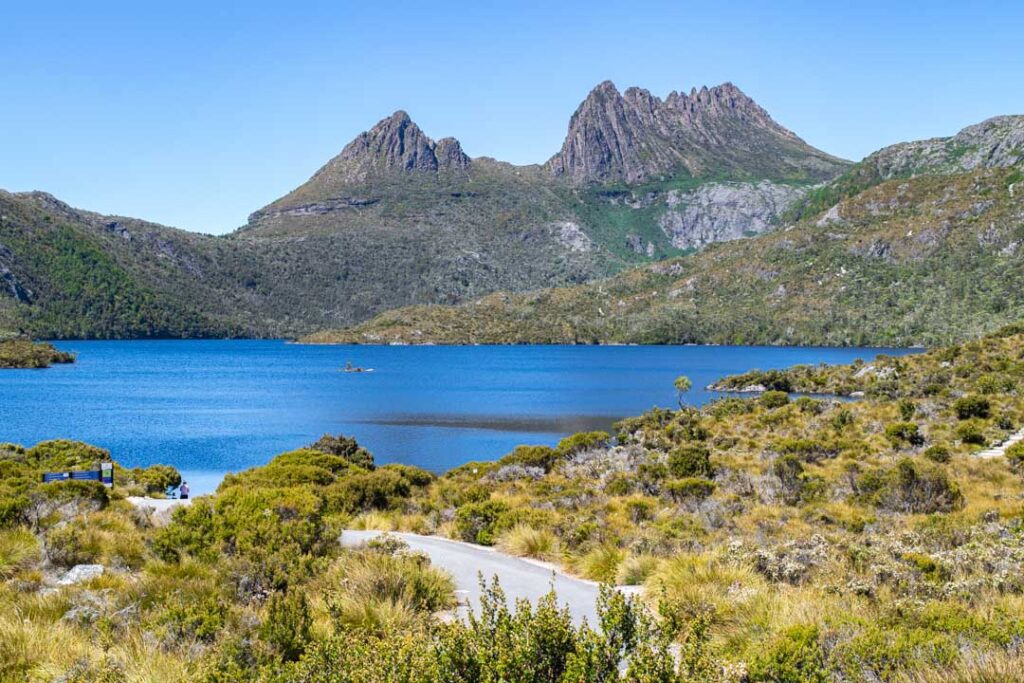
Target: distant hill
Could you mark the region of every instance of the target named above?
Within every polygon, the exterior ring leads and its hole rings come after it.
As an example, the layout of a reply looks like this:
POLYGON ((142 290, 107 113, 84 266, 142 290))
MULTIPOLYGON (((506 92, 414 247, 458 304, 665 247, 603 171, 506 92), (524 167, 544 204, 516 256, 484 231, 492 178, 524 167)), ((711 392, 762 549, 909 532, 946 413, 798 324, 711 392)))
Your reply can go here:
POLYGON ((517 166, 486 158, 469 159, 455 138, 432 139, 404 112, 397 112, 358 136, 299 188, 252 214, 247 225, 226 237, 202 236, 134 219, 104 216, 72 208, 45 193, 0 194, 0 328, 46 337, 108 337, 287 336, 358 323, 389 309, 414 304, 458 304, 495 291, 525 291, 552 285, 573 285, 608 276, 630 266, 684 254, 718 242, 746 237, 773 229, 779 216, 807 196, 812 185, 841 174, 849 165, 806 144, 730 83, 661 99, 634 87, 622 94, 608 81, 594 88, 573 116, 562 149, 543 165, 517 166))
POLYGON ((755 238, 711 246, 696 254, 627 270, 611 278, 569 288, 543 289, 523 294, 497 293, 457 307, 421 306, 392 311, 351 329, 321 333, 306 339, 313 342, 412 343, 686 343, 893 345, 929 344, 966 339, 1024 316, 1024 116, 1003 116, 967 128, 952 137, 894 145, 869 156, 836 179, 805 194, 782 212, 781 228, 755 238))

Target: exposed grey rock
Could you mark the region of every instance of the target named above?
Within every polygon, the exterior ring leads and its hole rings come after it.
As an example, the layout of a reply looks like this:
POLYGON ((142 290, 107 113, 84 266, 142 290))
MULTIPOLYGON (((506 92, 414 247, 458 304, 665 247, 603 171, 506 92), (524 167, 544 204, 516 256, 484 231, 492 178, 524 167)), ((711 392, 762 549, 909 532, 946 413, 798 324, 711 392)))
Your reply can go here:
POLYGON ((441 170, 460 170, 468 168, 472 161, 463 151, 458 141, 450 137, 435 142, 418 127, 405 111, 398 111, 382 120, 369 130, 360 134, 313 176, 310 182, 328 184, 361 184, 375 176, 392 172, 426 172, 435 173, 441 170))
POLYGON ((899 176, 923 173, 954 173, 983 168, 1010 167, 1024 162, 1024 115, 995 117, 965 128, 952 137, 938 138, 897 144, 883 149, 869 156, 863 163, 874 167, 880 176, 887 179, 899 176))
POLYGON ((438 168, 448 170, 467 168, 471 162, 469 157, 464 153, 458 140, 453 137, 448 137, 438 140, 434 149, 434 153, 437 160, 438 168))
POLYGON ((14 254, 4 245, 0 244, 0 293, 9 295, 17 301, 21 303, 27 304, 31 303, 33 292, 21 283, 17 277, 5 263, 5 261, 14 263, 14 254))
POLYGON ((771 119, 767 112, 731 83, 684 93, 673 92, 664 101, 641 88, 629 88, 622 95, 611 81, 605 81, 593 89, 571 118, 569 129, 561 150, 546 164, 552 174, 567 178, 576 185, 598 182, 642 182, 678 172, 686 172, 695 176, 716 170, 736 170, 759 175, 803 174, 822 179, 834 176, 846 163, 809 146, 794 134, 771 119))
POLYGON ((659 224, 677 248, 699 248, 711 243, 732 240, 772 230, 774 219, 788 206, 806 193, 806 189, 763 181, 757 184, 741 183, 714 183, 702 185, 695 191, 684 193, 675 190, 668 192, 667 203, 669 208, 659 219, 659 224))
POLYGON ((556 241, 570 251, 577 252, 589 252, 593 247, 593 243, 591 239, 576 222, 569 221, 560 221, 552 224, 556 241))
POLYGON ((93 579, 103 574, 105 570, 104 565, 94 564, 80 564, 73 567, 61 578, 56 583, 63 586, 76 584, 93 579))

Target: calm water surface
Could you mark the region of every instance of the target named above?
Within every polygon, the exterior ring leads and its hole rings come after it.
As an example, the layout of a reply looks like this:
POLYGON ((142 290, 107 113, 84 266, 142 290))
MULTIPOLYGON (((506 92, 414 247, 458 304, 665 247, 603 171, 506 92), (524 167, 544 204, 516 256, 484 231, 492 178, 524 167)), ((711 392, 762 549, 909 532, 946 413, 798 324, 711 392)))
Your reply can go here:
POLYGON ((457 347, 339 347, 291 345, 276 341, 83 341, 56 344, 79 354, 77 364, 42 370, 0 371, 0 440, 29 445, 50 438, 73 438, 108 448, 116 459, 129 466, 167 463, 184 471, 198 493, 213 489, 225 471, 236 471, 266 462, 275 454, 301 446, 328 432, 353 435, 373 452, 378 462, 405 462, 440 472, 471 460, 498 458, 520 443, 554 443, 564 435, 584 429, 607 429, 613 421, 654 407, 675 405, 673 378, 686 373, 695 383, 687 400, 702 403, 714 396, 701 388, 725 374, 805 363, 843 363, 894 350, 757 347, 594 347, 572 346, 457 347), (348 360, 375 372, 358 374, 339 371, 348 360))

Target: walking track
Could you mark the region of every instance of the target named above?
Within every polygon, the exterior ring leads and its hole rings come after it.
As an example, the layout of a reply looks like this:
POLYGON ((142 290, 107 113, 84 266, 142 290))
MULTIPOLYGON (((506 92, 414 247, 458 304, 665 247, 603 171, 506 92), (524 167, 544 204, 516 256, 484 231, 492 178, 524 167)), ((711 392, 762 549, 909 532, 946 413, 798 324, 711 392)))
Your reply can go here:
MULTIPOLYGON (((528 599, 533 605, 553 587, 560 606, 567 606, 574 623, 578 624, 585 618, 592 627, 597 625, 596 603, 599 590, 597 583, 566 574, 552 565, 508 555, 493 549, 434 536, 425 536, 408 533, 390 533, 406 542, 412 550, 427 553, 433 565, 448 571, 454 579, 460 604, 460 612, 464 614, 467 603, 478 611, 481 592, 479 582, 480 574, 489 582, 496 575, 509 603, 519 599, 528 599)), ((384 532, 345 530, 341 538, 342 544, 350 547, 361 545, 384 532)), ((621 587, 622 592, 636 592, 635 587, 621 587)))

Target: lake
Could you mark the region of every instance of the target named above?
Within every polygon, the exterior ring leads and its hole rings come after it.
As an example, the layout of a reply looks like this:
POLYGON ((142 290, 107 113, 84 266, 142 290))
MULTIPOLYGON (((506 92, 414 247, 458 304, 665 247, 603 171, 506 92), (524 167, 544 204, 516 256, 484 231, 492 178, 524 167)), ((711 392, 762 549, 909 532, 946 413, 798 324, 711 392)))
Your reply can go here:
POLYGON ((674 377, 686 373, 694 382, 686 400, 699 404, 715 396, 702 388, 722 375, 808 363, 844 363, 882 353, 904 353, 908 350, 767 347, 641 346, 615 347, 579 346, 434 347, 304 346, 275 341, 212 340, 208 341, 75 341, 56 344, 79 355, 77 364, 41 370, 0 370, 0 440, 28 445, 51 438, 79 439, 109 449, 116 460, 128 466, 167 463, 181 469, 197 493, 213 490, 224 474, 265 463, 275 454, 310 443, 325 432, 352 435, 374 453, 378 463, 403 462, 440 472, 471 460, 495 459, 524 443, 552 444, 574 431, 609 428, 612 422, 656 406, 675 406, 674 377), (375 371, 364 373, 342 373, 346 361, 375 371))

